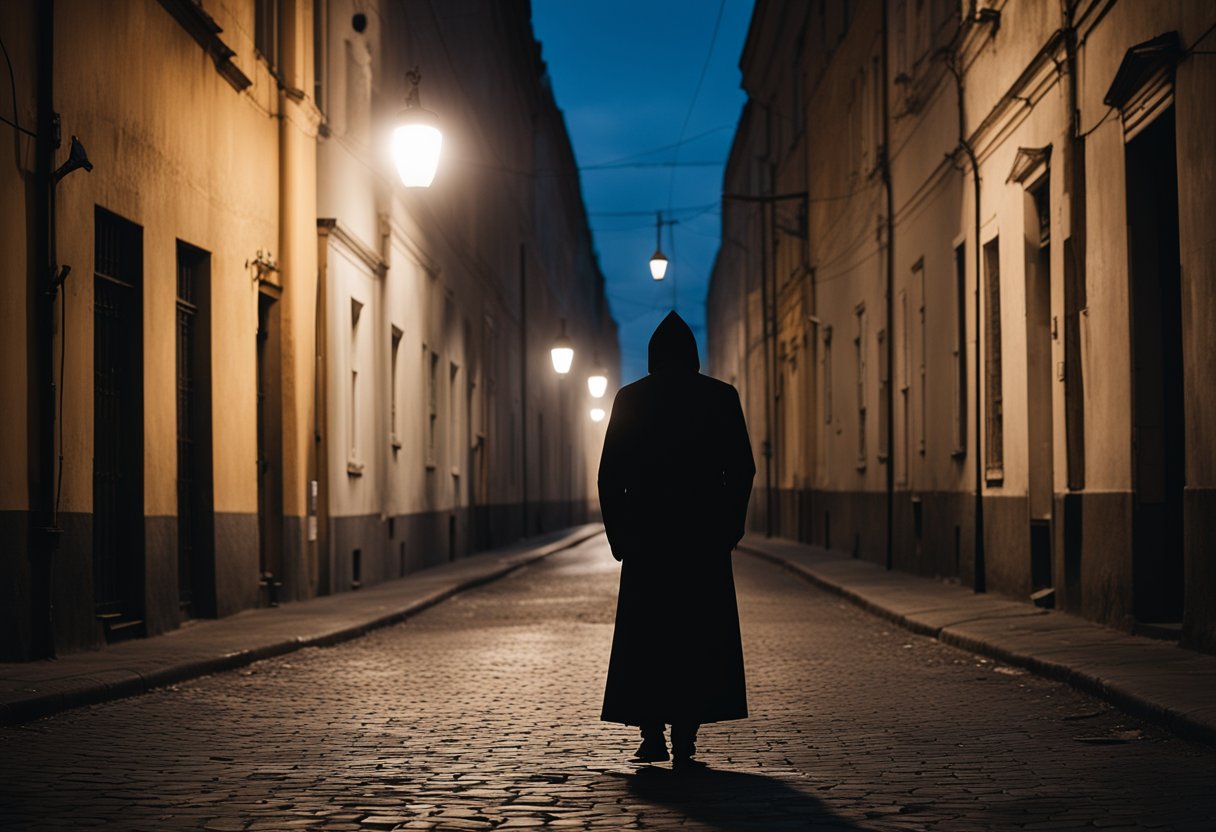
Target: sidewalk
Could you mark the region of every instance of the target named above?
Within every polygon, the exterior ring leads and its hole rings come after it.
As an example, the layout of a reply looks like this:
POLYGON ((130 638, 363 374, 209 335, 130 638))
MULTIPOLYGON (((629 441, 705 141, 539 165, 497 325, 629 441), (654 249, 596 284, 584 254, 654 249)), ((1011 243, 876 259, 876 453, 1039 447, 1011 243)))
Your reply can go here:
POLYGON ((183 680, 230 669, 306 647, 332 645, 361 635, 372 629, 397 623, 459 592, 496 579, 558 551, 572 547, 601 533, 601 524, 590 524, 523 541, 515 546, 483 553, 367 588, 264 609, 250 610, 222 619, 197 622, 163 635, 118 643, 97 651, 72 654, 59 659, 20 663, 0 663, 0 725, 18 723, 79 706, 128 696, 183 680))
POLYGON ((738 548, 783 566, 823 588, 915 632, 1067 683, 1127 711, 1161 724, 1189 738, 1216 743, 1216 658, 1167 643, 1127 634, 1065 613, 1049 610, 898 571, 888 571, 876 565, 821 548, 780 539, 747 534, 738 548))

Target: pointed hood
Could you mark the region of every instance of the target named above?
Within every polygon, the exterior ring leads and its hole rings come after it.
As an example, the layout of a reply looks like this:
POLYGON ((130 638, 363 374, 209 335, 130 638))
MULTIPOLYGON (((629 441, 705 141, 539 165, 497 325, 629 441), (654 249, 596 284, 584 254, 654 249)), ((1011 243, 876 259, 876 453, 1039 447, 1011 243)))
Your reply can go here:
POLYGON ((656 329, 649 342, 649 364, 648 369, 649 373, 698 372, 700 367, 696 341, 692 330, 682 318, 673 310, 664 319, 656 329))

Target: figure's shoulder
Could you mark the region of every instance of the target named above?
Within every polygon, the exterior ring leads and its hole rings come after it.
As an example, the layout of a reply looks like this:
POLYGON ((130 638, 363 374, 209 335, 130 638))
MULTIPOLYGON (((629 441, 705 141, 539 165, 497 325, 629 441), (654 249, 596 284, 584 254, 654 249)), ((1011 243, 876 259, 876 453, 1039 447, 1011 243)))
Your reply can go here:
POLYGON ((711 395, 729 401, 738 399, 738 394, 736 388, 732 385, 728 383, 704 374, 699 374, 698 377, 700 385, 711 395))
POLYGON ((625 400, 635 397, 641 393, 645 388, 650 376, 645 376, 641 378, 623 386, 616 393, 615 400, 619 402, 625 400))

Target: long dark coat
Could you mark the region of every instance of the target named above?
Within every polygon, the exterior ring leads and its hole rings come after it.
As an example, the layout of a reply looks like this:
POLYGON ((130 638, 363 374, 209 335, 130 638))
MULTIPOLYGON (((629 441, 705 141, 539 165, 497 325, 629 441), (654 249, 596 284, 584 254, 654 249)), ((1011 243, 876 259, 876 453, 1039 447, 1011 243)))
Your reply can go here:
POLYGON ((755 467, 739 399, 734 387, 700 374, 695 339, 687 324, 672 311, 656 330, 649 344, 649 376, 621 389, 615 398, 599 470, 599 495, 606 531, 614 557, 623 562, 613 643, 601 719, 628 724, 711 722, 747 717, 743 659, 730 552, 742 536, 755 467))

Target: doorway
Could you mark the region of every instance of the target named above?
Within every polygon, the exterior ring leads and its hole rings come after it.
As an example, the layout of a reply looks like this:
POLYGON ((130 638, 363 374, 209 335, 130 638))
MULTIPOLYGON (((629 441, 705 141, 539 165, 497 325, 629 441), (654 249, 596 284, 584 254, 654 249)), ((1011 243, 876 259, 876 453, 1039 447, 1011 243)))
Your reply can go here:
POLYGON ((280 316, 276 290, 264 285, 259 293, 258 324, 256 343, 258 516, 259 544, 259 567, 263 594, 262 603, 273 606, 277 604, 276 588, 281 582, 282 522, 281 401, 280 316))
POLYGON ((1173 624, 1182 620, 1184 586, 1182 501, 1185 470, 1184 403, 1178 209, 1174 111, 1172 107, 1126 144, 1126 166, 1133 389, 1133 609, 1138 622, 1173 624))
POLYGON ((1025 193, 1025 287, 1027 352, 1028 494, 1031 589, 1039 590, 1053 585, 1052 568, 1053 457, 1052 360, 1050 247, 1050 203, 1049 176, 1045 172, 1025 193))
POLYGON ((100 207, 95 209, 95 248, 93 360, 94 365, 93 414, 93 567, 95 610, 109 641, 142 634, 144 601, 142 314, 142 228, 100 207))
POLYGON ((178 580, 180 609, 186 618, 215 615, 210 344, 210 253, 179 241, 177 245, 176 376, 178 527, 178 580))

